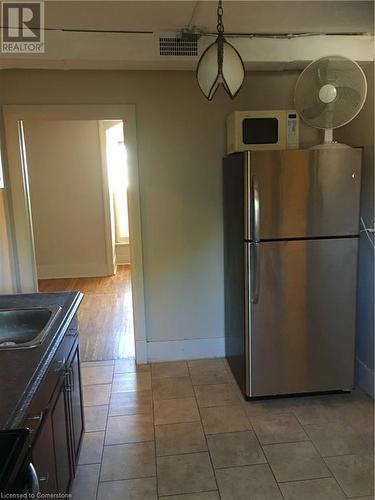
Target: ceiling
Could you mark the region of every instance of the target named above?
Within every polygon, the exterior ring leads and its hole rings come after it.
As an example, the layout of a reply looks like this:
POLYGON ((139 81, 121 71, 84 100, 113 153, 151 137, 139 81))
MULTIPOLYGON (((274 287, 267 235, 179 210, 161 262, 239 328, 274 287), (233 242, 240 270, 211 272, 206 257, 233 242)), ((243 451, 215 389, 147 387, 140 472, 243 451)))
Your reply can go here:
MULTIPOLYGON (((60 1, 46 0, 46 26, 51 27, 89 29, 101 29, 153 31, 168 31, 194 25, 204 30, 216 31, 216 1, 106 1, 60 1)), ((224 22, 226 31, 255 32, 327 31, 332 32, 374 32, 374 11, 373 2, 369 1, 245 1, 226 0, 224 4, 224 22)))
MULTIPOLYGON (((160 1, 63 1, 45 0, 45 50, 43 54, 9 53, 0 53, 0 69, 14 68, 93 69, 160 69, 193 70, 197 63, 197 57, 162 57, 159 53, 159 36, 169 33, 174 37, 182 28, 195 27, 205 32, 216 32, 216 1, 182 1, 178 0, 160 1), (84 31, 136 31, 144 34, 102 33, 84 31)), ((374 6, 372 1, 313 1, 247 1, 225 0, 224 5, 224 23, 226 32, 249 33, 361 33, 374 34, 374 6)), ((239 50, 247 69, 267 70, 301 69, 312 59, 330 54, 341 54, 361 62, 373 60, 373 36, 329 36, 297 38, 290 40, 255 38, 230 38, 230 42, 239 50)), ((199 39, 198 57, 214 38, 204 36, 199 39)))

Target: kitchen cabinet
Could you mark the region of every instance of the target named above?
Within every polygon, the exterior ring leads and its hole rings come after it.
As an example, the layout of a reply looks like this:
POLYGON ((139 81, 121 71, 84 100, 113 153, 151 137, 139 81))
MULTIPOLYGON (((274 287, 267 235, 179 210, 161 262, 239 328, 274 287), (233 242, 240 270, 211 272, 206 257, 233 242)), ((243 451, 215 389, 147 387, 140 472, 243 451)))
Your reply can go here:
POLYGON ((72 360, 70 366, 70 389, 72 432, 72 449, 74 462, 76 463, 79 453, 81 439, 84 429, 84 420, 82 400, 82 389, 80 367, 79 349, 78 345, 72 357, 72 360))
POLYGON ((39 431, 38 436, 33 446, 32 452, 33 458, 33 463, 38 475, 40 490, 41 493, 57 492, 57 487, 55 471, 55 465, 51 463, 50 453, 46 450, 54 450, 54 444, 53 432, 51 416, 49 412, 45 418, 44 422, 39 431))
MULTIPOLYGON (((24 426, 32 430, 33 438, 31 446, 32 459, 37 472, 41 493, 68 493, 75 474, 84 427, 79 351, 79 341, 78 326, 68 329, 53 359, 36 395, 30 405, 30 409, 24 421, 24 426)), ((72 325, 76 325, 76 321, 73 321, 72 325)))
POLYGON ((68 388, 65 383, 66 377, 63 377, 56 392, 56 401, 52 410, 52 420, 55 462, 57 485, 57 491, 60 493, 68 492, 73 470, 71 460, 70 438, 69 405, 69 394, 66 392, 68 388))

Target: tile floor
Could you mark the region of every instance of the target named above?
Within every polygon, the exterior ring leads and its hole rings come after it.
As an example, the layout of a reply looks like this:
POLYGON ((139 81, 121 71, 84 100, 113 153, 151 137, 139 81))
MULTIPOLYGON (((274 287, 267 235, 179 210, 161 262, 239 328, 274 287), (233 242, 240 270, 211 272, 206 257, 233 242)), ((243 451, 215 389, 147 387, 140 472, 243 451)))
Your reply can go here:
POLYGON ((217 359, 155 364, 136 368, 133 359, 82 363, 86 428, 77 475, 73 485, 73 500, 318 500, 373 499, 373 401, 359 390, 349 394, 249 402, 244 401, 230 373, 225 360, 217 359))

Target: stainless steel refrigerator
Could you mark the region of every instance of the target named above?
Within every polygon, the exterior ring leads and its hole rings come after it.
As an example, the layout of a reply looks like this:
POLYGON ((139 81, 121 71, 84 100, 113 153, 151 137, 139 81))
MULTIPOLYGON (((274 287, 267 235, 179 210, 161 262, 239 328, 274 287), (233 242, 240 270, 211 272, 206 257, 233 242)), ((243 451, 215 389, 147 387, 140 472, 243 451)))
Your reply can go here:
POLYGON ((249 398, 302 393, 348 390, 353 389, 354 377, 357 268, 361 164, 361 149, 261 151, 232 154, 224 159, 224 244, 225 288, 225 330, 226 356, 233 373, 245 396, 249 398))

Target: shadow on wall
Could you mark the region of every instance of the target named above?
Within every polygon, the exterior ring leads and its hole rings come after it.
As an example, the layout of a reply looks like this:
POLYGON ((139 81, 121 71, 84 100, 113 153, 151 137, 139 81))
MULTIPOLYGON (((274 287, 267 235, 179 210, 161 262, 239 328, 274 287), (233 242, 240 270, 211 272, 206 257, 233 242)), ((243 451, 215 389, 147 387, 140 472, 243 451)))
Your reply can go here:
MULTIPOLYGON (((357 314, 357 382, 367 393, 374 397, 374 251, 365 234, 361 232, 359 251, 358 293, 357 314)), ((374 99, 374 64, 369 64, 363 68, 367 79, 368 87, 367 99, 363 109, 355 119, 347 125, 337 130, 335 134, 336 140, 354 146, 360 146, 364 147, 363 156, 361 202, 361 214, 367 227, 374 226, 374 99)))

